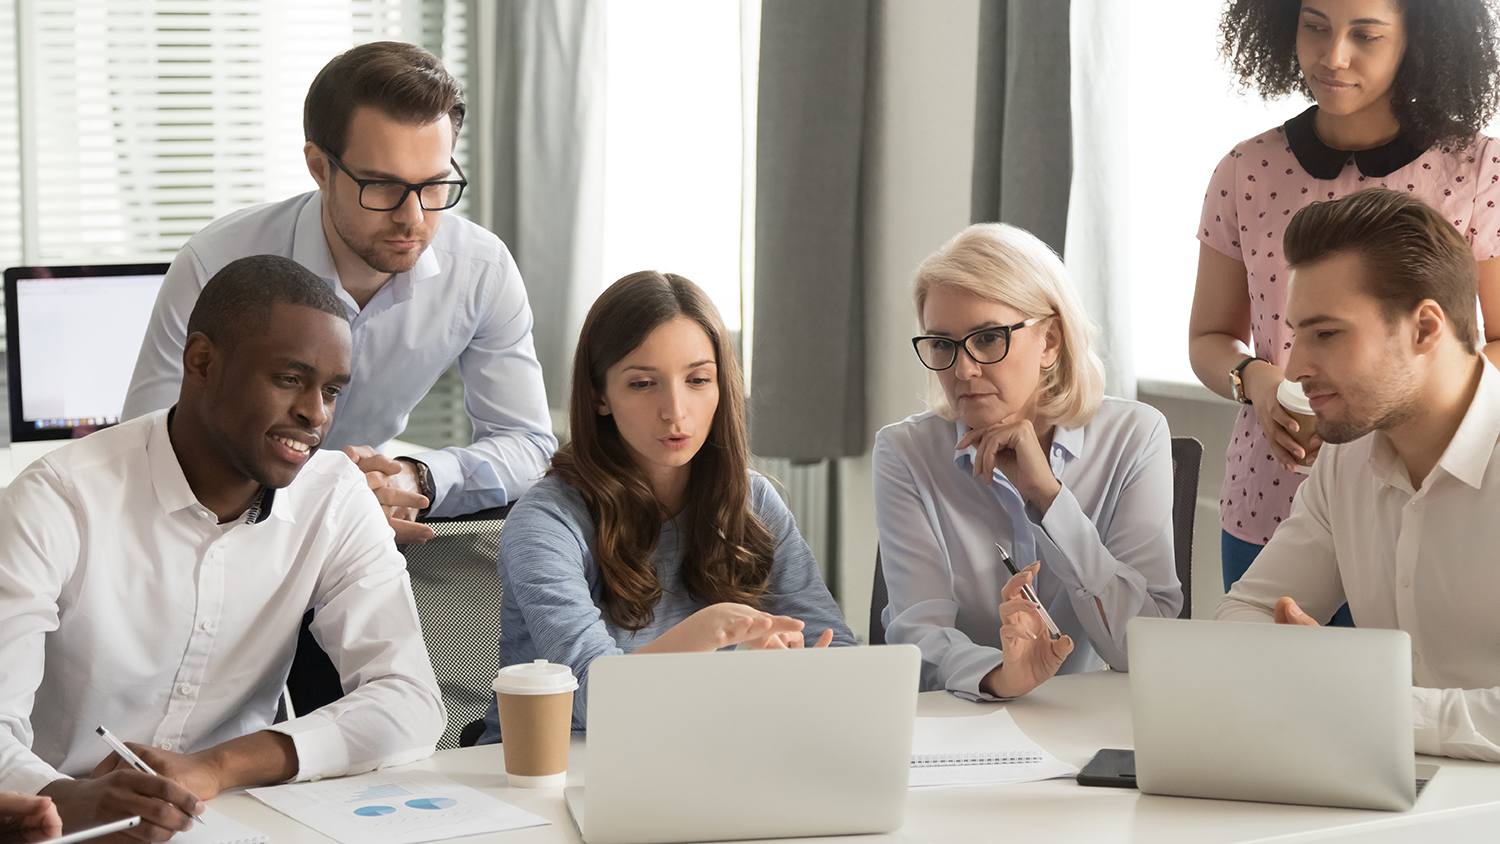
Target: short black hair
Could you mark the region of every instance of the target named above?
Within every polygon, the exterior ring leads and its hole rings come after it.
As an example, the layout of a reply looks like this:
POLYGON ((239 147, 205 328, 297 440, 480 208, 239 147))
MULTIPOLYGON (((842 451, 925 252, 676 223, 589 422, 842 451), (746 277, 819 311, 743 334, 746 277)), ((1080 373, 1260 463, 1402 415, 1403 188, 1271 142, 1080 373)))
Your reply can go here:
MULTIPOLYGON (((1440 143, 1463 149, 1473 140, 1472 136, 1490 122, 1500 104, 1497 76, 1500 61, 1495 0, 1393 0, 1404 11, 1407 45, 1392 87, 1391 110, 1406 138, 1423 151, 1440 143)), ((1298 92, 1313 101, 1297 59, 1296 42, 1302 0, 1229 0, 1220 21, 1221 53, 1241 85, 1268 100, 1298 92)))
POLYGON ((1470 246, 1450 221, 1421 200, 1406 192, 1377 187, 1365 189, 1333 201, 1311 203, 1293 216, 1284 234, 1284 255, 1293 270, 1338 253, 1359 255, 1363 262, 1362 282, 1366 293, 1379 302, 1388 326, 1412 312, 1426 299, 1440 305, 1453 335, 1469 355, 1477 349, 1477 265, 1470 246))
POLYGON ((216 345, 226 350, 233 348, 241 337, 249 333, 264 333, 270 329, 271 313, 274 304, 287 304, 317 309, 348 322, 349 318, 345 307, 325 281, 292 259, 274 255, 255 255, 234 260, 217 272, 203 288, 188 320, 187 335, 200 332, 216 345))
POLYGON ((467 112, 463 87, 435 55, 418 46, 402 42, 382 41, 359 45, 337 56, 320 70, 310 87, 304 103, 304 139, 315 144, 327 153, 342 158, 346 148, 348 127, 354 111, 361 106, 372 106, 399 122, 414 125, 427 125, 447 114, 451 121, 454 144, 467 112))

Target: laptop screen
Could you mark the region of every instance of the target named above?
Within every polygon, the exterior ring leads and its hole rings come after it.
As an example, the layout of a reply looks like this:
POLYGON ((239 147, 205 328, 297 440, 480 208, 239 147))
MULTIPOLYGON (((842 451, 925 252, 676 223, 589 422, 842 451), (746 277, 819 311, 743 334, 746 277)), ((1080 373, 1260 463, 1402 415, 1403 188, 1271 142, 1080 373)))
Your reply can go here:
POLYGON ((168 264, 156 264, 9 268, 5 272, 8 383, 12 441, 18 442, 79 437, 95 429, 120 422, 126 394, 149 319, 168 264))

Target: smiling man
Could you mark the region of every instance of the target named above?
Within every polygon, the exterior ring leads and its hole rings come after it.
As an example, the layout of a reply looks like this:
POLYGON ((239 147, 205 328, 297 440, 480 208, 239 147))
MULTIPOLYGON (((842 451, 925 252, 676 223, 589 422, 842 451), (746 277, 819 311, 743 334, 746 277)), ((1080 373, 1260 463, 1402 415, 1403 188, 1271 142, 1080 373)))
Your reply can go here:
POLYGON ((351 337, 343 305, 322 280, 288 258, 258 255, 231 262, 207 283, 188 321, 183 380, 175 406, 90 435, 35 462, 0 497, 0 789, 51 796, 69 829, 138 814, 145 823, 128 834, 152 841, 188 827, 201 801, 232 787, 359 772, 427 757, 445 726, 445 714, 422 637, 402 556, 364 475, 341 453, 321 450, 341 392, 350 381, 351 337), (322 605, 312 631, 329 653, 349 695, 302 717, 272 725, 304 611, 322 605), (94 731, 101 724, 126 741, 161 777, 139 773, 120 763, 94 731))
POLYGON ((319 189, 281 202, 240 210, 210 224, 188 241, 169 269, 142 346, 125 406, 125 419, 167 407, 176 397, 189 312, 208 278, 236 257, 270 253, 293 259, 323 279, 345 308, 353 335, 353 379, 329 430, 326 446, 346 449, 368 474, 400 542, 423 542, 433 533, 414 518, 422 507, 434 516, 454 516, 503 505, 519 497, 543 472, 556 445, 531 334, 533 320, 524 287, 512 255, 493 233, 446 212, 458 202, 467 183, 451 155, 467 108, 460 85, 432 54, 408 43, 380 42, 358 46, 334 58, 314 79, 304 103, 305 161, 319 189), (412 409, 453 361, 459 362, 474 442, 393 462, 377 454, 379 447, 402 432, 412 409))
POLYGON ((1292 268, 1286 320, 1296 334, 1286 373, 1301 383, 1315 411, 1317 432, 1326 444, 1308 480, 1296 492, 1290 516, 1217 608, 1216 619, 1309 624, 1325 623, 1346 599, 1357 626, 1402 629, 1411 634, 1416 751, 1500 762, 1500 616, 1494 609, 1500 590, 1500 517, 1500 372, 1477 351, 1476 264, 1470 248, 1449 221, 1410 194, 1378 188, 1302 209, 1285 231, 1284 250, 1292 268))

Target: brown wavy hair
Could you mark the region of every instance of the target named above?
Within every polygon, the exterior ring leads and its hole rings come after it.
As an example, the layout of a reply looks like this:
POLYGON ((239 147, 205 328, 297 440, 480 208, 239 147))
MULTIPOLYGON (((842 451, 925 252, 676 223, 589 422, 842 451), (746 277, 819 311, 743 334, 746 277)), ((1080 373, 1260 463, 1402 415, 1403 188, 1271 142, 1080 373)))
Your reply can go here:
POLYGON ((595 527, 594 557, 602 575, 604 610, 616 626, 633 631, 649 626, 663 592, 652 556, 658 542, 663 512, 646 475, 633 461, 612 417, 598 414, 609 369, 642 344, 655 328, 683 316, 700 325, 715 349, 720 397, 705 444, 691 460, 686 499, 682 577, 691 597, 705 603, 734 602, 759 608, 768 583, 775 548, 772 534, 749 509, 750 487, 743 379, 720 314, 705 293, 688 278, 644 270, 619 279, 596 300, 585 319, 574 358, 569 413, 571 440, 554 454, 548 475, 557 475, 582 494, 595 527))
MULTIPOLYGON (((1404 13, 1408 45, 1393 83, 1391 110, 1406 137, 1422 150, 1444 142, 1462 150, 1493 117, 1500 104, 1497 71, 1500 61, 1496 0, 1394 0, 1404 13)), ((1295 93, 1314 101, 1297 61, 1296 40, 1302 0, 1230 0, 1220 20, 1221 54, 1240 84, 1268 100, 1295 93)))

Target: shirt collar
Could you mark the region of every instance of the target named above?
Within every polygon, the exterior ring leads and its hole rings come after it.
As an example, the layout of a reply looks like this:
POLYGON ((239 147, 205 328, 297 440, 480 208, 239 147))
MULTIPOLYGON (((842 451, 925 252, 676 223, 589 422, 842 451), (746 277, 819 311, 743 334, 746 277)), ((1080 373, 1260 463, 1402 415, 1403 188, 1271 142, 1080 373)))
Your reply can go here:
POLYGON ((1480 489, 1500 440, 1500 371, 1481 353, 1480 358, 1483 363, 1480 384, 1463 420, 1438 463, 1447 473, 1475 489, 1480 489))
MULTIPOLYGON (((1482 355, 1483 367, 1480 384, 1462 421, 1434 469, 1439 469, 1477 490, 1482 488, 1482 482, 1496 451, 1500 446, 1500 371, 1482 355)), ((1385 431, 1376 431, 1371 446, 1370 460, 1372 473, 1386 485, 1399 487, 1408 486, 1409 480, 1399 456, 1385 431)))
POLYGON ((1410 164, 1422 155, 1425 150, 1419 149, 1402 134, 1383 146, 1371 149, 1355 151, 1339 150, 1328 146, 1318 137, 1314 129, 1314 119, 1317 109, 1316 104, 1283 124, 1288 144, 1302 168, 1318 180, 1332 180, 1339 176, 1351 157, 1362 175, 1374 178, 1382 178, 1410 164))
MULTIPOLYGON (((147 442, 147 459, 152 486, 164 513, 171 514, 189 508, 211 513, 195 498, 170 441, 169 424, 176 405, 171 408, 154 414, 147 442)), ((250 524, 259 524, 271 516, 289 524, 295 524, 295 517, 290 506, 274 507, 277 489, 264 487, 257 503, 260 511, 250 524)))
MULTIPOLYGON (((321 191, 315 191, 310 201, 305 204, 298 216, 292 254, 292 259, 325 280, 350 310, 351 315, 358 313, 359 309, 347 292, 342 289, 322 224, 321 213, 321 191)), ((442 268, 430 243, 409 272, 396 274, 388 283, 394 303, 411 300, 413 293, 413 282, 433 277, 441 273, 442 268)))

